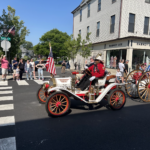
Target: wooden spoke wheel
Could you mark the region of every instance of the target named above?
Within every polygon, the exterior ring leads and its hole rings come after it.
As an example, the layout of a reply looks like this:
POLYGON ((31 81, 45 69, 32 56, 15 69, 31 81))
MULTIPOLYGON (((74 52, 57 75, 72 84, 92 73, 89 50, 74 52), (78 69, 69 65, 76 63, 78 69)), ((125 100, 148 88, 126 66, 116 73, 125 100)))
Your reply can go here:
POLYGON ((150 72, 145 72, 140 79, 138 83, 138 94, 140 99, 145 102, 150 102, 150 72))
POLYGON ((65 114, 69 111, 70 107, 70 100, 68 96, 63 92, 56 92, 52 94, 51 95, 47 101, 45 106, 46 108, 46 110, 48 114, 49 115, 54 117, 55 116, 61 116, 65 114))
POLYGON ((138 81, 142 75, 143 72, 140 70, 135 70, 131 72, 130 73, 127 77, 126 80, 125 88, 126 92, 127 93, 129 97, 136 98, 138 98, 139 97, 137 89, 138 81))
POLYGON ((125 94, 122 90, 116 89, 115 89, 111 91, 108 97, 108 103, 111 108, 111 109, 115 110, 119 110, 123 108, 126 102, 126 98, 125 94))
POLYGON ((45 104, 48 96, 49 96, 47 92, 48 91, 43 90, 42 86, 38 91, 37 96, 39 102, 43 104, 45 104))

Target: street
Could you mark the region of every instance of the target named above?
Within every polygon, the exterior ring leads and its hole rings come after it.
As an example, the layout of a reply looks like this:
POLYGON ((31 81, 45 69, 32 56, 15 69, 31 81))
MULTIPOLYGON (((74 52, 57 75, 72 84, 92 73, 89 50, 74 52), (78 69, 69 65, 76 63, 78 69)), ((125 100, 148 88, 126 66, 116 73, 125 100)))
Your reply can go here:
MULTIPOLYGON (((67 150, 99 150, 97 149, 106 150, 150 150, 149 141, 150 136, 149 127, 150 122, 149 117, 150 103, 144 103, 138 99, 132 99, 127 96, 125 107, 119 111, 115 111, 111 110, 107 107, 107 101, 103 100, 100 104, 94 106, 94 110, 89 110, 89 106, 80 101, 71 100, 71 108, 70 113, 62 117, 56 118, 52 118, 48 116, 45 109, 45 105, 39 103, 37 99, 37 92, 41 85, 34 81, 30 81, 25 80, 28 84, 24 85, 20 85, 15 81, 9 80, 7 85, 0 85, 0 150, 60 150, 58 149, 67 150)), ((58 77, 63 76, 71 76, 71 73, 68 71, 62 75, 60 73, 60 68, 57 68, 58 77)), ((48 73, 44 72, 44 76, 48 76, 48 73)), ((48 81, 48 77, 44 80, 48 81)))

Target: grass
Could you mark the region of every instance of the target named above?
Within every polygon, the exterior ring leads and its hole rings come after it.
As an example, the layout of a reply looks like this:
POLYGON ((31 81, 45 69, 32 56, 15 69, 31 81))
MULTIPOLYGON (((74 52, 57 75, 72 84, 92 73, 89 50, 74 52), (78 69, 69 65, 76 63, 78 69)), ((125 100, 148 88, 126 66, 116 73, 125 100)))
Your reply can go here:
POLYGON ((55 66, 62 66, 59 64, 55 64, 55 66))

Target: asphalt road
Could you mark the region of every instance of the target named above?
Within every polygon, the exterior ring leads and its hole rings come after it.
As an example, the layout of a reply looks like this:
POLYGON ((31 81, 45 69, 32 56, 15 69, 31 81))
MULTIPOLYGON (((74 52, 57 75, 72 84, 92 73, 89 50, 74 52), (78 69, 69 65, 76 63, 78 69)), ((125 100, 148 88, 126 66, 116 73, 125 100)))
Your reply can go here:
MULTIPOLYGON (((14 81, 8 81, 8 86, 12 86, 13 94, 13 101, 0 101, 0 105, 9 104, 14 104, 14 110, 0 111, 0 117, 9 116, 15 116, 15 125, 4 126, 0 126, 0 139, 15 137, 17 150, 82 150, 146 150, 150 150, 149 138, 150 140, 150 132, 149 128, 150 122, 150 116, 149 112, 150 108, 150 104, 141 102, 139 99, 132 99, 127 97, 125 106, 122 110, 116 111, 110 110, 107 106, 107 101, 103 100, 100 104, 94 106, 94 110, 89 110, 88 106, 82 102, 78 101, 72 99, 70 112, 65 116, 57 118, 52 118, 48 116, 45 110, 45 106, 39 103, 37 99, 37 92, 41 85, 40 85, 33 81, 27 81, 29 85, 20 86, 14 81)), ((58 76, 69 76, 71 75, 68 71, 66 74, 60 75, 60 72, 57 68, 58 76)), ((0 96, 6 96, 5 94, 1 94, 0 96)), ((0 150, 3 150, 1 146, 0 145, 0 150)), ((47 76, 47 73, 44 74, 47 76)))

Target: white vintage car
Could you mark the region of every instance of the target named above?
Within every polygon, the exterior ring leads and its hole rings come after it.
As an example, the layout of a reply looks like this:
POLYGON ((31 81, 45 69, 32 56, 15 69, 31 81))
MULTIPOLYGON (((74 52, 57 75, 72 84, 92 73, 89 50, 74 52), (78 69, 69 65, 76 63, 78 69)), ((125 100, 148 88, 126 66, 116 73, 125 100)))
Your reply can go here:
MULTIPOLYGON (((70 108, 70 97, 72 97, 77 100, 80 100, 88 104, 96 104, 102 101, 102 99, 106 98, 108 102, 108 104, 113 110, 117 110, 121 109, 125 105, 126 99, 125 93, 121 89, 117 88, 117 86, 121 86, 125 84, 114 83, 115 81, 115 76, 107 76, 107 73, 105 73, 104 77, 97 80, 97 81, 94 85, 90 84, 88 88, 83 91, 77 88, 75 88, 75 84, 80 79, 68 77, 66 78, 51 78, 52 82, 53 80, 53 86, 48 83, 44 83, 42 87, 39 89, 38 94, 38 98, 39 102, 44 103, 45 103, 46 110, 49 116, 60 116, 66 114, 70 108)), ((73 74, 77 74, 74 71, 73 74)))

